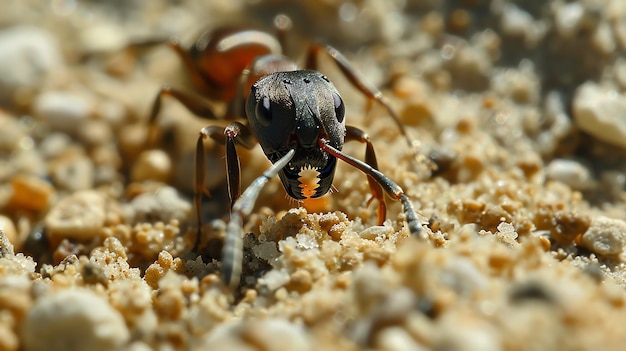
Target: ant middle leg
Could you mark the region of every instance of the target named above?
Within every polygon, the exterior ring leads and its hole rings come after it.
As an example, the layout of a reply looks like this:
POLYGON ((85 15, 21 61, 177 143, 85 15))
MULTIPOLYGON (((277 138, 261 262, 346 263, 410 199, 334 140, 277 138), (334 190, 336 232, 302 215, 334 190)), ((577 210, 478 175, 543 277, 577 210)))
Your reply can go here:
POLYGON ((148 135, 146 139, 146 149, 153 145, 156 141, 156 123, 162 108, 162 100, 165 95, 173 98, 178 101, 191 112, 200 117, 213 120, 217 119, 212 110, 204 100, 196 96, 168 86, 162 86, 156 96, 152 104, 148 124, 148 135))

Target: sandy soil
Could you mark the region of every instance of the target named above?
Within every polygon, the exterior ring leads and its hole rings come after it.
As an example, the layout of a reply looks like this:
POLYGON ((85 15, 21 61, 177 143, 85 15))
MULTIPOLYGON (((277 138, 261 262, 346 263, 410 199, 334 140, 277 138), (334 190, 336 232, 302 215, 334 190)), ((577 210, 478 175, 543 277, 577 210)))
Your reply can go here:
MULTIPOLYGON (((4 3, 0 19, 0 330, 0 350, 477 350, 622 350, 626 344, 626 220, 626 2, 620 0, 542 1, 270 1, 25 1, 4 3), (199 119, 170 97, 164 97, 154 144, 146 146, 150 109, 160 87, 167 85, 198 94, 180 60, 165 43, 173 37, 189 48, 203 30, 235 24, 272 31, 272 21, 279 12, 290 16, 294 27, 286 35, 285 53, 301 63, 311 41, 329 43, 341 50, 367 83, 379 87, 406 127, 415 147, 409 148, 385 109, 367 101, 326 57, 318 68, 335 83, 346 105, 346 123, 367 131, 376 150, 380 170, 404 189, 422 221, 423 239, 410 236, 400 203, 387 198, 387 221, 377 226, 377 201, 372 201, 366 176, 344 163, 338 164, 332 195, 305 207, 287 198, 278 178, 270 180, 244 225, 243 271, 240 285, 233 292, 223 284, 221 249, 228 217, 223 145, 210 141, 205 144, 208 196, 203 200, 201 248, 192 251, 197 226, 193 202, 194 149, 199 129, 208 125, 226 125, 229 121, 199 119)), ((259 147, 240 150, 243 188, 270 165, 259 147)), ((366 147, 354 141, 344 146, 344 152, 363 159, 366 147)), ((206 101, 216 116, 224 116, 226 108, 220 101, 206 101)))

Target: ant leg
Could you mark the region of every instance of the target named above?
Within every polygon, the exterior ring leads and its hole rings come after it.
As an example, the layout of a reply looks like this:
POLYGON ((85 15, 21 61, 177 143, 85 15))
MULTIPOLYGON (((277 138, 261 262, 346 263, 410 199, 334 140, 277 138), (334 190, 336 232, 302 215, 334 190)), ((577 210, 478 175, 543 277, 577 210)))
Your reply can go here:
POLYGON ((165 96, 169 96, 177 100, 191 112, 201 117, 208 119, 217 119, 213 112, 202 99, 168 86, 162 86, 154 100, 151 109, 150 116, 148 122, 148 136, 146 140, 146 146, 150 146, 156 137, 156 121, 160 112, 162 104, 162 98, 165 96))
POLYGON ((168 41, 168 46, 178 55, 182 62, 188 74, 191 79, 194 86, 200 90, 204 90, 208 89, 208 85, 203 78, 204 74, 201 69, 191 56, 188 50, 182 47, 178 39, 172 38, 168 41))
POLYGON ((271 166, 260 176, 253 181, 253 182, 235 202, 232 207, 232 211, 230 220, 227 226, 227 232, 222 254, 222 276, 226 285, 233 290, 239 282, 242 268, 243 250, 243 245, 242 241, 243 233, 243 219, 251 214, 260 192, 269 179, 275 176, 281 169, 285 167, 295 154, 295 150, 291 149, 288 153, 271 166))
MULTIPOLYGON (((366 147, 365 162, 374 169, 378 169, 378 166, 375 151, 367 133, 353 126, 346 126, 346 141, 358 141, 362 143, 366 143, 366 147)), ((382 188, 378 181, 366 172, 370 189, 373 196, 368 204, 373 200, 376 199, 379 205, 377 214, 378 216, 378 225, 382 225, 386 217, 386 205, 384 201, 383 192, 382 188)))
POLYGON ((418 217, 410 200, 401 187, 374 167, 342 152, 329 145, 327 140, 320 138, 317 142, 321 149, 338 158, 358 169, 375 180, 389 196, 396 200, 400 200, 403 206, 409 231, 414 237, 421 238, 425 237, 420 223, 418 217))
POLYGON ((227 183, 231 206, 239 196, 241 191, 240 186, 240 165, 235 144, 236 142, 249 149, 254 146, 254 139, 248 127, 238 122, 234 122, 223 128, 216 126, 209 126, 204 128, 200 131, 196 146, 194 188, 194 203, 196 208, 197 224, 197 234, 194 246, 194 251, 197 251, 200 243, 202 220, 201 212, 202 194, 207 192, 204 186, 205 170, 204 140, 209 137, 219 142, 224 142, 226 150, 227 183))
POLYGON ((374 100, 386 109, 389 115, 397 126, 409 146, 417 158, 418 154, 415 148, 415 144, 409 135, 404 125, 386 97, 377 89, 366 84, 365 82, 354 69, 345 56, 336 49, 329 45, 313 44, 309 49, 306 62, 306 67, 312 69, 317 69, 317 59, 319 51, 325 51, 332 59, 340 70, 352 85, 362 93, 370 100, 374 100))

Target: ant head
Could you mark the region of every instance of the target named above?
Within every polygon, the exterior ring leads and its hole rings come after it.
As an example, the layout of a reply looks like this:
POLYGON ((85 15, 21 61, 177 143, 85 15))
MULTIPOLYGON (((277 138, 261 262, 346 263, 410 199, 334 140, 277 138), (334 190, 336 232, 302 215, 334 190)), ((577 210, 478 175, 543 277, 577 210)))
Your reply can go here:
POLYGON ((337 160, 319 147, 319 140, 324 139, 335 148, 341 150, 345 135, 345 111, 344 104, 337 90, 331 82, 319 72, 310 70, 301 70, 275 73, 264 76, 253 85, 246 104, 246 114, 250 125, 267 157, 274 162, 283 156, 291 149, 295 150, 294 158, 278 173, 288 194, 295 199, 303 199, 308 197, 302 194, 302 184, 299 179, 301 169, 313 169, 319 172, 315 193, 309 197, 321 197, 330 190, 337 160))

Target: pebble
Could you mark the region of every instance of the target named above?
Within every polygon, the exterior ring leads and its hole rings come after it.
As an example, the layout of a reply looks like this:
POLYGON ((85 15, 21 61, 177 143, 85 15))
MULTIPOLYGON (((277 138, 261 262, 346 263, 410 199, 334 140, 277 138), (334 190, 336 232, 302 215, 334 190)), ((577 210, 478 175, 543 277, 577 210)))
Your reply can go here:
POLYGON ((72 145, 72 139, 68 135, 61 133, 49 133, 40 143, 38 149, 39 153, 45 158, 48 159, 56 157, 60 155, 64 151, 72 145))
POLYGON ((18 119, 10 115, 3 111, 0 111, 0 151, 8 153, 15 151, 19 148, 22 141, 27 136, 25 132, 21 127, 18 121, 18 119))
POLYGON ((580 86, 575 94, 573 104, 573 115, 575 124, 579 129, 588 133, 601 141, 626 149, 626 111, 626 96, 612 89, 601 87, 594 83, 589 82, 580 86))
POLYGON ((9 202, 9 206, 16 209, 39 211, 46 209, 48 207, 55 192, 52 186, 47 182, 35 176, 23 175, 16 175, 11 180, 11 184, 13 191, 9 202))
POLYGON ((534 19, 529 13, 512 4, 507 4, 503 10, 500 24, 502 31, 502 33, 511 36, 520 37, 524 37, 533 31, 532 30, 534 19))
POLYGON ((9 256, 13 256, 14 254, 14 247, 12 243, 6 234, 4 229, 0 227, 0 258, 3 258, 9 256))
POLYGON ((85 51, 90 52, 102 53, 120 51, 128 44, 126 33, 120 25, 105 23, 93 24, 95 25, 86 26, 80 34, 80 38, 81 44, 85 51))
POLYGON ((520 65, 519 69, 512 69, 504 70, 495 74, 492 79, 493 90, 503 96, 507 97, 520 104, 536 104, 540 99, 540 81, 534 72, 534 68, 520 65))
POLYGON ((309 336, 303 327, 283 319, 276 318, 272 319, 251 319, 240 322, 222 324, 214 329, 204 338, 203 349, 207 349, 224 350, 228 349, 249 350, 257 349, 264 350, 302 350, 300 351, 312 350, 312 345, 309 336))
POLYGON ((129 332, 121 315, 104 300, 90 291, 76 289, 74 290, 66 290, 53 295, 47 295, 36 302, 33 308, 28 312, 21 328, 24 351, 63 351, 80 350, 103 351, 117 350, 129 340, 129 332))
POLYGON ((583 6, 580 3, 574 2, 569 4, 563 5, 557 8, 555 12, 555 27, 558 32, 561 36, 566 38, 570 38, 574 35, 581 24, 582 20, 583 20, 584 10, 583 6))
POLYGON ((0 96, 11 98, 16 89, 23 87, 34 88, 40 86, 47 74, 63 65, 60 47, 55 39, 48 31, 32 26, 21 25, 8 28, 0 31, 0 96))
MULTIPOLYGON (((2 231, 5 237, 14 245, 17 243, 18 235, 16 228, 13 222, 9 217, 0 214, 0 231, 2 231)), ((4 249, 4 245, 0 243, 0 251, 4 249)))
POLYGON ((80 152, 80 153, 71 152, 71 153, 62 157, 51 165, 51 176, 54 183, 58 188, 75 192, 75 191, 91 189, 93 187, 95 170, 93 163, 90 158, 80 152))
POLYGON ((72 238, 81 241, 88 241, 100 233, 105 221, 106 215, 106 198, 97 191, 89 190, 84 190, 75 193, 59 201, 50 211, 47 215, 44 220, 48 235, 52 238, 72 238))
POLYGON ((469 297, 477 293, 485 290, 488 286, 488 279, 471 260, 461 257, 448 259, 439 276, 441 283, 455 291, 458 294, 465 297, 469 297))
POLYGON ((546 175, 548 179, 561 182, 576 190, 584 190, 592 188, 595 183, 592 175, 588 168, 583 165, 578 161, 565 159, 555 159, 550 162, 546 168, 546 175))
POLYGON ((114 140, 113 132, 107 122, 103 120, 89 120, 80 128, 79 134, 81 141, 88 146, 92 147, 102 145, 110 141, 114 140))
POLYGON ((171 178, 172 172, 172 163, 170 158, 167 153, 161 150, 156 149, 154 150, 148 150, 141 153, 137 160, 133 165, 131 173, 131 181, 140 182, 150 180, 162 182, 166 182, 171 178))
POLYGON ((184 222, 192 210, 190 202, 182 198, 175 188, 167 186, 163 186, 156 191, 147 193, 140 194, 132 200, 130 204, 125 207, 126 211, 126 218, 128 223, 150 222, 161 221, 168 224, 171 220, 177 220, 184 222))
POLYGON ((620 253, 623 251, 626 244, 626 222, 622 220, 599 216, 593 219, 589 228, 582 236, 581 240, 581 244, 593 252, 600 255, 615 255, 620 253))
POLYGON ((376 337, 376 348, 382 350, 405 351, 426 351, 428 348, 417 343, 405 329, 398 327, 388 327, 379 332, 376 337))
POLYGON ((33 112, 35 116, 42 120, 47 122, 53 130, 64 132, 70 134, 76 134, 80 132, 84 122, 91 116, 94 111, 94 105, 89 99, 76 93, 63 91, 55 91, 51 90, 42 93, 36 97, 33 106, 33 112))

